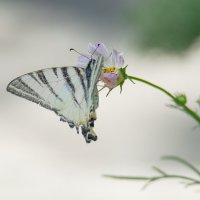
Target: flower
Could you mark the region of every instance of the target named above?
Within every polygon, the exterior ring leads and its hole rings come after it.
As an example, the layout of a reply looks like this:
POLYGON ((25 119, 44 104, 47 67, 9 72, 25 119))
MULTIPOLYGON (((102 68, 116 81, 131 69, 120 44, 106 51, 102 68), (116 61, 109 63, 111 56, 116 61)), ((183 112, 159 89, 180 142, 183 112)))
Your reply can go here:
POLYGON ((88 49, 90 54, 95 57, 101 56, 106 59, 110 55, 106 46, 101 42, 97 42, 93 44, 91 43, 88 44, 88 49))
POLYGON ((96 59, 100 56, 102 56, 104 61, 105 60, 108 58, 109 58, 110 54, 109 54, 108 50, 104 44, 100 42, 97 42, 93 44, 91 43, 88 44, 88 53, 90 54, 81 54, 78 58, 78 67, 86 67, 88 63, 91 58, 96 59))
POLYGON ((80 67, 85 68, 87 65, 89 61, 90 60, 89 55, 81 54, 78 58, 78 65, 76 66, 80 67))
POLYGON ((125 72, 126 67, 123 68, 124 64, 124 60, 123 53, 116 51, 118 50, 113 49, 113 50, 109 52, 107 48, 103 43, 99 42, 95 43, 89 43, 88 46, 88 51, 89 55, 87 55, 83 54, 79 56, 78 61, 78 66, 81 67, 86 67, 90 59, 97 59, 100 55, 103 59, 103 65, 101 74, 99 79, 104 83, 103 89, 104 88, 108 87, 109 91, 109 92, 116 87, 120 86, 122 90, 122 86, 125 80, 128 76, 126 74, 126 70, 125 72))
POLYGON ((124 66, 124 62, 123 53, 116 51, 118 50, 113 49, 112 54, 112 61, 113 65, 119 68, 122 68, 124 66))
POLYGON ((120 84, 120 83, 123 79, 122 75, 121 74, 120 70, 116 70, 113 72, 102 72, 100 78, 100 80, 104 83, 104 87, 108 87, 110 90, 114 88, 120 84))
POLYGON ((110 60, 104 63, 104 66, 101 74, 100 79, 104 84, 104 88, 105 87, 109 88, 109 92, 114 88, 118 86, 119 85, 125 81, 124 77, 121 71, 122 66, 123 68, 124 63, 124 59, 122 55, 123 54, 114 49, 113 48, 110 60))

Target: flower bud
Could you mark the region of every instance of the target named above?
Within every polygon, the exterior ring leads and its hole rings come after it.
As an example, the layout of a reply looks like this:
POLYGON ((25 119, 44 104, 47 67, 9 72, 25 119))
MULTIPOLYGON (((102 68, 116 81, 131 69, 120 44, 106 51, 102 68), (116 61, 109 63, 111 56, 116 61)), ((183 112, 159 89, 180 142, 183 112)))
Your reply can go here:
POLYGON ((175 102, 179 105, 185 105, 187 102, 187 98, 185 94, 176 94, 175 97, 176 98, 175 102))

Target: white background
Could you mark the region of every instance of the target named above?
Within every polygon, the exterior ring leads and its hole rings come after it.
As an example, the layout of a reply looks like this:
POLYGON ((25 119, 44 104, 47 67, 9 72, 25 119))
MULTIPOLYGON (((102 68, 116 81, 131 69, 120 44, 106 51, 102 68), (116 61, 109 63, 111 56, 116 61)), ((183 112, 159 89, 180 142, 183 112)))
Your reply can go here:
POLYGON ((114 15, 106 16, 107 11, 105 10, 105 18, 99 19, 102 13, 93 11, 92 15, 96 16, 96 21, 78 10, 80 5, 66 7, 66 12, 59 7, 54 9, 43 1, 42 5, 22 2, 2 1, 0 7, 0 67, 1 71, 0 76, 0 200, 67 200, 105 200, 109 199, 122 200, 144 200, 148 199, 157 200, 177 200, 200 199, 199 187, 185 189, 179 180, 165 180, 151 186, 144 191, 140 190, 145 182, 122 181, 103 178, 103 174, 146 176, 155 175, 155 172, 150 167, 154 165, 160 166, 167 171, 192 176, 193 174, 180 165, 170 162, 162 162, 158 159, 164 155, 176 155, 184 158, 199 166, 200 134, 195 122, 189 117, 179 111, 168 108, 166 105, 171 103, 168 97, 152 88, 138 82, 134 85, 126 81, 122 94, 116 89, 106 98, 106 91, 100 93, 100 106, 97 111, 98 119, 95 125, 95 130, 99 138, 97 142, 86 144, 82 136, 76 134, 76 130, 71 130, 67 124, 60 122, 58 117, 52 112, 32 103, 6 92, 6 86, 13 79, 22 74, 43 68, 76 64, 77 55, 67 50, 72 47, 82 52, 86 52, 88 42, 102 41, 109 46, 124 52, 125 61, 129 66, 127 70, 129 74, 144 78, 166 88, 173 93, 178 91, 187 93, 189 100, 189 105, 195 109, 198 106, 194 103, 200 94, 199 87, 200 81, 199 77, 200 49, 198 44, 191 48, 188 53, 178 57, 173 57, 161 55, 139 55, 130 48, 126 30, 117 26, 118 17, 114 15))

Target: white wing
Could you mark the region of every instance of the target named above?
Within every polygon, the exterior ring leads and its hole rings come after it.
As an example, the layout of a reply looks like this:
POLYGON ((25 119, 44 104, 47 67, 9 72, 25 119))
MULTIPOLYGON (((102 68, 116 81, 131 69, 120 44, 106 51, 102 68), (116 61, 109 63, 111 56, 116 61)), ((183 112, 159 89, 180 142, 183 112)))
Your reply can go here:
POLYGON ((61 120, 69 123, 70 127, 76 126, 78 132, 80 126, 81 126, 82 132, 87 142, 98 139, 93 131, 92 127, 94 123, 94 119, 91 117, 91 113, 95 111, 98 106, 98 101, 97 82, 99 78, 101 71, 102 59, 100 56, 97 60, 91 59, 88 64, 86 68, 70 67, 65 67, 51 68, 29 73, 21 76, 17 78, 10 82, 7 88, 7 91, 31 101, 36 103, 48 109, 54 111, 58 116, 59 114, 61 120))

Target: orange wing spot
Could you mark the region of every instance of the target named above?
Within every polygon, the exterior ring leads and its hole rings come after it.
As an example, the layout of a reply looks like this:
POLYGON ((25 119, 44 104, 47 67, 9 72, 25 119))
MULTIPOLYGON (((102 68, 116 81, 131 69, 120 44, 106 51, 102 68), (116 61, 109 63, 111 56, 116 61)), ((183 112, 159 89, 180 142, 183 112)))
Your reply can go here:
POLYGON ((90 116, 89 114, 90 118, 92 118, 94 120, 98 119, 97 118, 96 113, 94 112, 90 112, 90 116))

